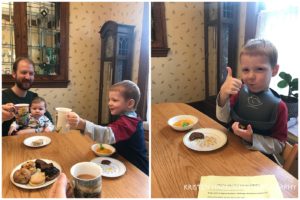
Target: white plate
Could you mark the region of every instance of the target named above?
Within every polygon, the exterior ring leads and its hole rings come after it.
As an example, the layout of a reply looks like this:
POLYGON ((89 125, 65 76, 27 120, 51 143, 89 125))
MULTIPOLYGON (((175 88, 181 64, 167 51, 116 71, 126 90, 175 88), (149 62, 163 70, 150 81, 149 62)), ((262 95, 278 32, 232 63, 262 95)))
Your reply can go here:
POLYGON ((193 130, 187 133, 183 138, 183 143, 189 148, 196 151, 210 151, 215 150, 221 147, 226 144, 227 138, 226 134, 216 129, 208 128, 203 128, 199 129, 193 130), (189 140, 189 136, 194 132, 200 132, 204 134, 204 139, 198 139, 191 141, 189 140))
POLYGON ((99 148, 99 143, 96 144, 94 144, 91 146, 91 150, 98 156, 110 156, 116 152, 114 151, 116 151, 114 147, 108 144, 102 144, 104 148, 109 149, 112 151, 111 153, 107 154, 100 153, 95 150, 99 148))
POLYGON ((25 145, 29 147, 40 147, 48 145, 51 141, 52 140, 48 137, 44 136, 34 136, 26 138, 23 142, 24 144, 25 145), (41 145, 35 146, 31 143, 34 141, 39 139, 43 139, 43 144, 41 145))
POLYGON ((198 122, 198 118, 192 115, 177 115, 179 116, 175 116, 169 119, 167 123, 168 123, 168 125, 172 127, 174 129, 178 131, 185 131, 190 129, 193 128, 194 125, 198 122), (174 126, 174 123, 180 120, 185 120, 183 119, 188 119, 192 121, 193 123, 189 125, 184 127, 174 126))
POLYGON ((124 175, 126 171, 126 169, 125 165, 121 162, 115 159, 107 157, 100 157, 92 160, 91 161, 101 166, 102 170, 103 168, 102 176, 107 177, 118 177, 124 175), (102 159, 103 160, 109 160, 111 163, 108 165, 101 164, 102 159))
MULTIPOLYGON (((58 179, 56 178, 50 181, 46 181, 44 184, 37 186, 32 186, 28 184, 30 183, 26 184, 22 184, 16 183, 13 179, 13 175, 15 171, 20 169, 22 165, 29 161, 34 161, 37 159, 32 159, 34 160, 28 160, 20 164, 14 168, 10 175, 10 179, 12 183, 18 187, 25 189, 33 189, 42 188, 47 186, 53 183, 58 179)), ((57 163, 54 161, 46 159, 39 159, 42 160, 48 163, 53 163, 53 164, 61 173, 62 169, 61 171, 61 166, 57 163)))

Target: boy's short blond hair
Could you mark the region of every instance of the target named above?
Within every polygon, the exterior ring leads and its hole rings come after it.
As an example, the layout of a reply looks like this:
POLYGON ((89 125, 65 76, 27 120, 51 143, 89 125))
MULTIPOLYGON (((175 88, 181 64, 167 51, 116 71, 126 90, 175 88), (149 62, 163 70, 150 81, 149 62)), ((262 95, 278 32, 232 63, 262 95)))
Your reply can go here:
POLYGON ((116 83, 115 84, 111 86, 109 91, 119 91, 123 97, 127 100, 133 99, 135 102, 134 109, 136 109, 140 99, 140 90, 136 83, 133 82, 129 80, 123 80, 123 81, 116 83))
POLYGON ((255 56, 260 55, 265 56, 267 57, 272 68, 274 68, 277 64, 278 53, 276 48, 270 41, 263 39, 250 39, 244 46, 240 54, 240 59, 242 55, 246 55, 255 56))

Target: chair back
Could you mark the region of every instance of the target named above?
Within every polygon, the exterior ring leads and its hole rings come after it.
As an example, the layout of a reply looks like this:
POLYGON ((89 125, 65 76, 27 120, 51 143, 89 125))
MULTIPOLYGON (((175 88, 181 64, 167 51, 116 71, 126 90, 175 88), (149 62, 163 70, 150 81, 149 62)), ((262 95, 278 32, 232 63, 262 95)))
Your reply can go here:
POLYGON ((291 145, 290 143, 286 142, 286 144, 282 154, 284 161, 283 167, 286 171, 290 171, 291 168, 293 163, 297 158, 298 154, 298 144, 291 145))

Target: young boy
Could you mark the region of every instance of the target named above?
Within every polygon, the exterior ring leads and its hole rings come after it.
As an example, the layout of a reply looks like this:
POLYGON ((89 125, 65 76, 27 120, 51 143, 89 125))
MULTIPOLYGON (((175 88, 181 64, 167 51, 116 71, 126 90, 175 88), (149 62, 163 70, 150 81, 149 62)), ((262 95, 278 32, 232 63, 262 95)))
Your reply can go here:
POLYGON ((126 80, 115 84, 110 88, 108 105, 111 113, 113 115, 119 116, 117 120, 111 123, 106 127, 94 124, 79 117, 76 113, 72 112, 68 113, 67 120, 71 127, 79 129, 87 134, 94 140, 101 143, 114 144, 118 153, 139 168, 143 172, 148 175, 149 171, 149 166, 146 154, 146 148, 144 138, 144 134, 142 122, 135 112, 140 98, 140 92, 138 86, 131 81, 126 80))
POLYGON ((231 121, 233 132, 247 142, 248 149, 258 150, 267 155, 281 153, 285 145, 287 138, 287 107, 276 92, 269 88, 271 78, 277 74, 279 69, 277 62, 277 51, 274 45, 269 41, 262 39, 252 39, 244 46, 240 54, 241 74, 243 83, 232 76, 231 68, 227 67, 228 74, 217 98, 216 115, 219 120, 226 123, 231 121))
POLYGON ((32 101, 30 107, 30 117, 29 122, 27 127, 19 127, 19 125, 15 122, 14 121, 10 127, 9 134, 10 135, 18 134, 17 135, 28 133, 50 132, 54 131, 54 126, 50 120, 44 115, 46 112, 46 100, 40 97, 35 97, 32 101))

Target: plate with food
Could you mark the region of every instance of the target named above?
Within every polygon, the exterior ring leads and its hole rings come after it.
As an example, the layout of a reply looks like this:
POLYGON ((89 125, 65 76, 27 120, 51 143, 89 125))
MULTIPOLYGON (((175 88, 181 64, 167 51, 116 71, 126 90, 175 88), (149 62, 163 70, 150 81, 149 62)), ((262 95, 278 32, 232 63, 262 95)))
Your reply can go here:
POLYGON ((33 160, 29 160, 22 163, 15 167, 12 171, 10 175, 10 179, 15 186, 25 189, 33 189, 42 188, 47 186, 55 182, 61 171, 61 167, 59 164, 54 161, 46 159, 35 159, 33 160))
POLYGON ((222 147, 222 146, 226 144, 227 140, 227 138, 226 134, 216 129, 208 128, 203 128, 199 129, 193 130, 189 132, 183 137, 183 141, 184 145, 193 150, 198 151, 210 151, 215 150, 222 147))
POLYGON ((91 148, 94 153, 98 156, 111 156, 116 151, 114 147, 108 144, 104 144, 99 143, 92 145, 91 148))
POLYGON ((40 147, 48 145, 51 141, 52 140, 48 137, 44 136, 32 136, 27 138, 23 141, 24 145, 28 146, 29 147, 40 147))
POLYGON ((168 125, 172 127, 174 129, 178 131, 185 131, 190 129, 198 122, 198 118, 192 115, 178 115, 173 117, 168 120, 168 125))
POLYGON ((91 160, 91 161, 101 166, 102 170, 103 170, 102 175, 102 176, 107 177, 113 178, 114 177, 118 177, 124 175, 126 171, 126 168, 124 164, 120 161, 112 158, 106 157, 101 157, 91 160))

